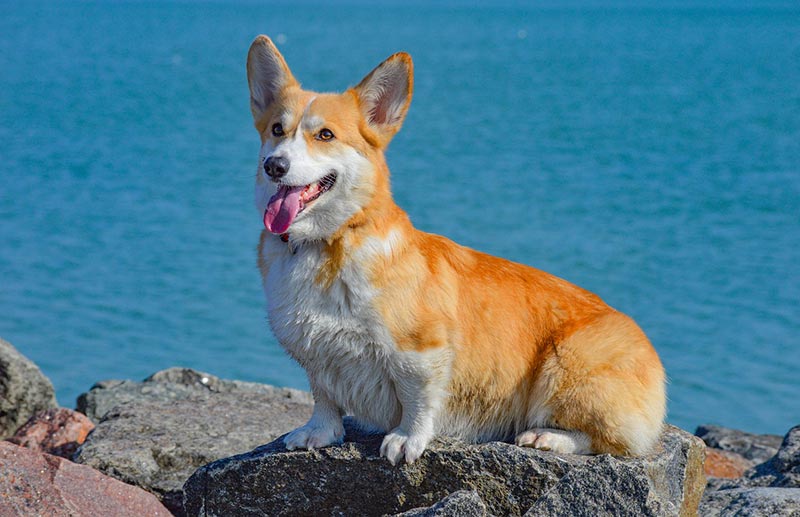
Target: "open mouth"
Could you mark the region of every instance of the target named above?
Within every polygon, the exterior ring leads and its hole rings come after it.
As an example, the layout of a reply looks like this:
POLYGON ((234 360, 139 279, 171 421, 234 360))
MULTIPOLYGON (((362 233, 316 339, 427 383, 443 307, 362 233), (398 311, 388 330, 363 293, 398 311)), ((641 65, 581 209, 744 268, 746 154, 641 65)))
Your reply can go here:
POLYGON ((333 186, 336 180, 336 172, 332 172, 316 182, 305 187, 301 196, 301 206, 300 211, 302 212, 305 208, 305 206, 314 201, 333 186))
POLYGON ((319 180, 308 185, 294 186, 279 184, 278 191, 269 200, 264 216, 264 225, 271 232, 277 234, 285 233, 298 214, 303 211, 306 207, 332 188, 336 181, 336 172, 331 172, 319 180))

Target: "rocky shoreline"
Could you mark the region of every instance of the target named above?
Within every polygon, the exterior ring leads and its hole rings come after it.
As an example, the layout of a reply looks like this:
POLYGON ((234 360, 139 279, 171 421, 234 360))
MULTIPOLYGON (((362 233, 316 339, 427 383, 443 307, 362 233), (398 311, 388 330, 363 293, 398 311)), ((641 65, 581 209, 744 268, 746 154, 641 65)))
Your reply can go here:
POLYGON ((314 404, 310 394, 297 390, 223 379, 189 369, 173 368, 155 373, 143 381, 117 380, 100 382, 79 397, 76 409, 57 408, 52 385, 35 365, 0 338, 0 440, 0 489, 0 515, 402 515, 406 516, 571 515, 800 515, 800 425, 782 436, 752 434, 714 426, 700 426, 694 435, 667 425, 658 449, 644 458, 561 455, 495 442, 474 446, 450 439, 436 439, 416 464, 393 467, 377 455, 381 436, 362 431, 348 418, 345 444, 316 451, 285 451, 280 436, 307 421, 314 404))

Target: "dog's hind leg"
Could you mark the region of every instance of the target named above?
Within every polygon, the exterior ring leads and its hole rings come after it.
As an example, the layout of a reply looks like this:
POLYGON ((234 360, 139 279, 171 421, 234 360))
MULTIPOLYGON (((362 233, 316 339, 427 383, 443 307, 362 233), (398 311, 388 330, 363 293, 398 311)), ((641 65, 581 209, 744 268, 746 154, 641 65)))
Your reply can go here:
POLYGON ((608 453, 616 455, 642 455, 651 450, 660 435, 665 411, 664 372, 656 353, 642 332, 628 317, 618 313, 611 313, 602 316, 587 324, 557 344, 553 354, 542 364, 539 378, 543 403, 549 414, 539 422, 531 422, 530 426, 536 435, 520 436, 519 442, 560 452, 570 448, 585 453, 608 453), (558 427, 541 431, 538 427, 558 427))
POLYGON ((592 454, 590 437, 586 433, 579 431, 572 431, 549 428, 535 428, 519 434, 515 440, 516 445, 561 453, 582 454, 592 454))

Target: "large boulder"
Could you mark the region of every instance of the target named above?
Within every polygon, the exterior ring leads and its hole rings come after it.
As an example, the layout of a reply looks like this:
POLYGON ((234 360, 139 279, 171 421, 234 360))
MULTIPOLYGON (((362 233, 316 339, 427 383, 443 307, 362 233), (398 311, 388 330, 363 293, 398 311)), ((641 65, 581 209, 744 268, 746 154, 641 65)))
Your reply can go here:
POLYGON ((474 515, 482 515, 476 496, 494 515, 666 515, 694 515, 705 484, 703 469, 704 445, 700 440, 674 427, 667 426, 656 451, 646 457, 620 458, 605 455, 593 456, 561 455, 498 442, 474 445, 447 438, 435 439, 420 459, 410 465, 393 466, 378 454, 382 437, 359 430, 349 418, 345 420, 346 438, 345 444, 312 451, 287 451, 281 439, 242 455, 217 461, 198 469, 184 486, 186 515, 210 516, 241 515, 382 515, 413 511, 410 515, 453 515, 447 513, 435 513, 440 499, 442 512, 448 507, 447 497, 462 491, 451 503, 466 504, 474 515))
POLYGON ((730 515, 752 516, 773 515, 800 516, 800 426, 796 426, 787 433, 775 454, 768 460, 746 471, 742 477, 737 479, 728 479, 710 478, 708 487, 701 501, 700 515, 712 517, 730 515))
POLYGON ((37 412, 57 407, 54 389, 52 383, 43 374, 36 365, 20 353, 8 342, 0 338, 0 439, 4 439, 13 435, 18 428, 37 412))
POLYGON ((65 459, 18 446, 9 442, 0 442, 0 516, 94 517, 98 516, 137 517, 143 516, 166 517, 171 514, 152 494, 104 475, 91 468, 73 463, 65 459))
POLYGON ((252 383, 223 380, 208 374, 187 369, 175 368, 157 373, 140 383, 129 381, 99 384, 88 393, 81 396, 82 407, 93 419, 102 415, 97 426, 77 452, 74 461, 88 465, 116 478, 154 493, 174 514, 182 512, 182 485, 198 467, 215 460, 247 451, 305 423, 311 415, 313 404, 310 394, 301 391, 252 383))

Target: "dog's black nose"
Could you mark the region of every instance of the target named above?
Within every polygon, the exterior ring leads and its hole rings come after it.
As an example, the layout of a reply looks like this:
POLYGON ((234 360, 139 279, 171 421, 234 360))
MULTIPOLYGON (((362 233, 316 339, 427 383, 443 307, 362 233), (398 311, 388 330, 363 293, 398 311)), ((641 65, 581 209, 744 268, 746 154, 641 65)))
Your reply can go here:
POLYGON ((290 166, 289 160, 282 156, 271 156, 264 162, 264 167, 266 174, 275 180, 279 179, 287 174, 290 166))

